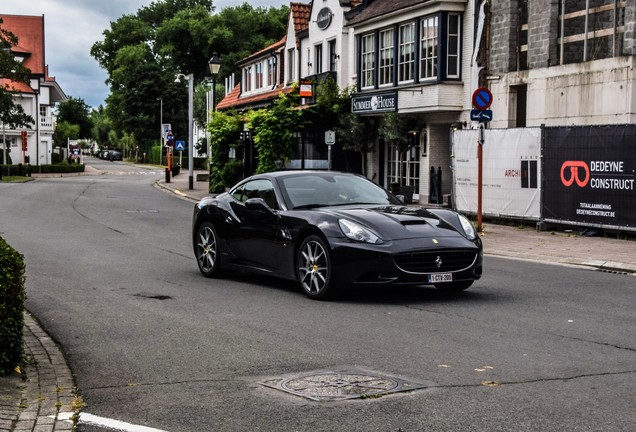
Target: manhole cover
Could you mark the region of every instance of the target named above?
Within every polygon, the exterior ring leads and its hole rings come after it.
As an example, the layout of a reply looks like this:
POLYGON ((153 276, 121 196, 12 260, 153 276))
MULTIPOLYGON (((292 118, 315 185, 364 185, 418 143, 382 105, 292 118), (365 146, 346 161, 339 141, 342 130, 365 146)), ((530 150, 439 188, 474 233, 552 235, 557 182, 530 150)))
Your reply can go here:
POLYGON ((331 401, 360 398, 370 398, 398 392, 411 391, 428 387, 428 385, 407 381, 403 379, 355 369, 334 371, 320 371, 292 377, 272 379, 261 383, 266 386, 315 401, 331 401))

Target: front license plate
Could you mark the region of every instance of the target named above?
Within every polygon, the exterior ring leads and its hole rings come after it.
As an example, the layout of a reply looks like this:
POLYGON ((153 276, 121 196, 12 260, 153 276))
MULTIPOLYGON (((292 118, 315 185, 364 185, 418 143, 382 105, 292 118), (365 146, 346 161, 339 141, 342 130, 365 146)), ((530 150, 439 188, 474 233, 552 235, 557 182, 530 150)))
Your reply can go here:
POLYGON ((453 278, 451 273, 441 273, 437 274, 433 274, 429 275, 429 283, 450 282, 452 282, 453 278))

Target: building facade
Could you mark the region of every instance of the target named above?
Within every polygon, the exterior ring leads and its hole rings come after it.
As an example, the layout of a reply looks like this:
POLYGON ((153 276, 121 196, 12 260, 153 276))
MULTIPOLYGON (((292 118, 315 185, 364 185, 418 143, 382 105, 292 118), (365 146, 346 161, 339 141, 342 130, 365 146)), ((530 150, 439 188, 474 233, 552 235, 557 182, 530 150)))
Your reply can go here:
POLYGON ((10 129, 8 125, 3 127, 1 139, 4 149, 10 150, 9 157, 14 164, 25 164, 38 165, 51 163, 51 154, 53 150, 53 135, 55 124, 55 104, 68 99, 54 77, 50 76, 45 60, 45 25, 44 16, 0 15, 3 21, 2 27, 18 37, 18 45, 9 48, 14 58, 24 64, 31 72, 29 84, 16 83, 9 80, 0 78, 3 86, 14 94, 14 102, 22 106, 24 112, 32 117, 35 122, 27 127, 18 129, 10 129), (26 143, 22 144, 22 135, 26 132, 26 143))
MULTIPOLYGON (((409 126, 404 132, 408 146, 378 140, 367 160, 366 174, 384 187, 396 184, 409 189, 417 203, 438 203, 452 191, 452 131, 464 128, 517 128, 521 127, 619 124, 636 122, 636 89, 634 73, 636 50, 636 0, 397 0, 393 1, 371 0, 350 1, 315 0, 307 5, 292 2, 289 28, 280 57, 284 63, 282 84, 286 89, 293 83, 315 82, 325 75, 334 76, 340 88, 355 87, 351 110, 356 114, 380 119, 390 116, 409 126), (480 87, 487 87, 493 96, 490 117, 475 119, 472 95, 480 87), (306 15, 306 20, 297 21, 299 7, 306 15)), ((314 102, 310 96, 303 99, 306 104, 314 102)))

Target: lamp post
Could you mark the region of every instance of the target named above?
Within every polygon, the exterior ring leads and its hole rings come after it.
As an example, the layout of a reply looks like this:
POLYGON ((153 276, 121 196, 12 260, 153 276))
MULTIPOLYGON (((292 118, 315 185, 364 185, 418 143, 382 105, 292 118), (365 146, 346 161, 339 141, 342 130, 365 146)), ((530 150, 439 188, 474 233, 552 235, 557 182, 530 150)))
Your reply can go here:
POLYGON ((160 157, 159 164, 160 166, 162 163, 162 155, 164 143, 163 141, 164 137, 163 132, 163 102, 162 97, 160 97, 156 99, 160 101, 160 149, 159 153, 160 157))
MULTIPOLYGON (((213 113, 215 110, 215 81, 216 77, 219 72, 221 64, 220 58, 216 51, 211 58, 208 63, 210 72, 212 77, 212 90, 211 88, 212 98, 211 107, 213 113)), ((208 147, 208 164, 212 163, 211 162, 211 146, 209 138, 207 143, 208 147)), ((209 120, 209 112, 208 115, 208 122, 209 120)))
POLYGON ((193 74, 183 75, 185 74, 177 74, 175 82, 181 82, 181 79, 188 79, 188 159, 189 165, 188 169, 189 179, 189 190, 194 190, 193 167, 193 86, 194 77, 193 74))

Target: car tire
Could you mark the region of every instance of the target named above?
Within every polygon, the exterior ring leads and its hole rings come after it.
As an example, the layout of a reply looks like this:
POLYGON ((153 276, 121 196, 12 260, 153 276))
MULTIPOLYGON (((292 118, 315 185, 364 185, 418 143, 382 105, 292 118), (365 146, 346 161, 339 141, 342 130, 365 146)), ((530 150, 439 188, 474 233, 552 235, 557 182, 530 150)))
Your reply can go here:
POLYGON ((307 297, 316 300, 325 299, 332 295, 332 263, 329 249, 324 240, 317 236, 313 235, 305 238, 297 252, 296 268, 297 266, 297 280, 307 297))
POLYGON ((467 289, 472 285, 474 281, 462 281, 458 282, 452 282, 446 283, 434 284, 435 288, 443 291, 452 292, 459 292, 463 291, 467 289))
POLYGON ((209 222, 204 222, 198 227, 194 241, 194 245, 195 255, 200 272, 206 277, 217 277, 221 275, 221 268, 218 238, 214 226, 209 222))

